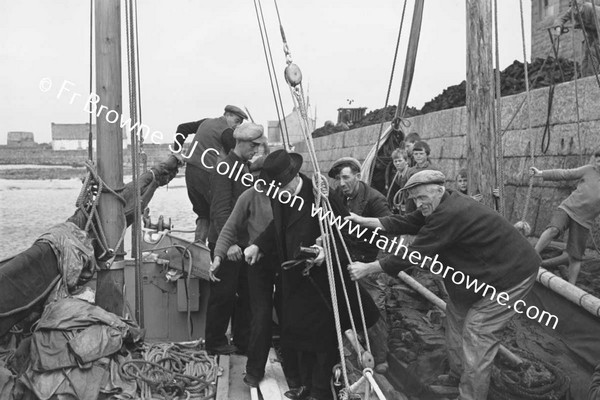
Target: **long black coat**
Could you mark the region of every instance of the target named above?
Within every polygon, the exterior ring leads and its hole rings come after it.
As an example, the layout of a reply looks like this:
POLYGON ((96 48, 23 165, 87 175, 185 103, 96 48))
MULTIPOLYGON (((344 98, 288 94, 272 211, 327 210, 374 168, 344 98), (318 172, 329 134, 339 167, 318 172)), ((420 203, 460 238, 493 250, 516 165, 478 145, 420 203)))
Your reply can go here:
MULTIPOLYGON (((310 275, 313 281, 302 275, 303 265, 282 271, 282 345, 302 351, 325 352, 337 348, 337 343, 326 265, 312 267, 310 275)), ((320 235, 318 219, 311 217, 312 206, 314 200, 312 180, 301 174, 303 185, 298 196, 305 200, 303 206, 299 209, 297 200, 292 207, 272 199, 273 220, 254 243, 267 255, 274 247, 281 262, 292 260, 300 246, 311 246, 320 235)), ((343 278, 347 286, 356 328, 362 333, 356 290, 347 270, 348 261, 344 255, 342 261, 343 278)), ((349 316, 343 295, 337 263, 334 267, 336 278, 336 288, 343 329, 350 328, 349 316)), ((374 325, 380 315, 371 297, 361 288, 361 298, 368 326, 374 325)), ((333 210, 340 215, 346 215, 340 199, 331 191, 329 197, 333 210)), ((340 242, 337 249, 343 253, 340 242)))

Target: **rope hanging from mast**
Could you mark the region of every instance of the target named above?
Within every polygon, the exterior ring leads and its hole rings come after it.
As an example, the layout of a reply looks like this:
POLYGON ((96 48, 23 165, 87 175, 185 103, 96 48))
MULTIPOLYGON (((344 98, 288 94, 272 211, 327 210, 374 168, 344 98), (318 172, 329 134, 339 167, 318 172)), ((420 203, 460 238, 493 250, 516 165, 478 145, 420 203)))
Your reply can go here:
MULTIPOLYGON (((522 41, 522 45, 524 64, 525 83, 527 108, 527 133, 529 137, 531 134, 531 106, 530 95, 529 80, 527 59, 525 39, 524 17, 522 0, 519 0, 522 41)), ((533 176, 530 176, 524 207, 521 216, 521 222, 526 223, 528 209, 533 187, 533 176)), ((530 147, 531 166, 534 166, 535 160, 535 139, 533 144, 530 140, 530 147)))
POLYGON ((503 142, 501 130, 502 130, 501 107, 501 79, 500 72, 499 49, 498 21, 497 0, 494 0, 494 22, 495 44, 495 58, 496 63, 495 74, 496 100, 495 129, 496 177, 496 184, 499 189, 498 211, 500 215, 505 216, 504 205, 504 181, 503 158, 503 142))
MULTIPOLYGON (((140 327, 144 328, 143 297, 143 287, 141 269, 141 261, 142 257, 141 246, 141 191, 139 179, 140 173, 140 163, 142 159, 144 171, 146 167, 146 159, 143 150, 143 136, 131 130, 132 178, 134 185, 134 220, 132 226, 132 249, 135 266, 135 294, 136 300, 135 317, 140 327)), ((130 116, 134 126, 142 126, 140 93, 139 86, 139 50, 137 32, 137 0, 125 0, 128 67, 129 101, 130 116)))
POLYGON ((278 118, 279 126, 281 133, 282 141, 284 149, 289 149, 291 145, 289 138, 289 134, 285 118, 285 114, 279 86, 271 51, 270 44, 262 10, 261 0, 254 0, 254 5, 261 38, 271 86, 274 101, 278 118))
MULTIPOLYGON (((327 179, 321 174, 311 134, 302 82, 302 74, 300 68, 294 63, 286 38, 276 0, 274 0, 280 27, 287 67, 284 72, 286 81, 298 106, 303 123, 302 130, 307 145, 309 157, 314 171, 312 178, 313 182, 315 201, 326 212, 331 212, 332 208, 328 198, 329 189, 327 179)), ((325 263, 327 270, 333 311, 345 389, 347 391, 349 387, 349 382, 344 353, 342 332, 334 268, 334 255, 344 295, 345 303, 349 313, 352 331, 357 338, 357 331, 347 290, 342 275, 341 257, 336 244, 336 233, 339 237, 346 256, 351 260, 349 253, 343 239, 340 229, 337 225, 333 226, 324 220, 319 220, 319 225, 325 257, 325 263)), ((367 333, 366 320, 364 315, 358 282, 354 282, 363 328, 365 339, 369 353, 371 349, 367 333)))
MULTIPOLYGON (((385 111, 387 109, 392 86, 395 69, 399 48, 401 37, 407 2, 407 0, 405 0, 404 3, 402 12, 394 54, 388 87, 385 101, 383 110, 385 111)), ((379 130, 376 146, 375 160, 377 160, 377 153, 379 149, 380 145, 381 138, 383 131, 383 126, 385 122, 385 117, 382 117, 379 130)), ((372 179, 374 168, 370 168, 369 173, 368 182, 370 183, 372 179)), ((391 125, 397 124, 395 117, 391 125)), ((398 109, 397 107, 396 114, 397 114, 398 109)))

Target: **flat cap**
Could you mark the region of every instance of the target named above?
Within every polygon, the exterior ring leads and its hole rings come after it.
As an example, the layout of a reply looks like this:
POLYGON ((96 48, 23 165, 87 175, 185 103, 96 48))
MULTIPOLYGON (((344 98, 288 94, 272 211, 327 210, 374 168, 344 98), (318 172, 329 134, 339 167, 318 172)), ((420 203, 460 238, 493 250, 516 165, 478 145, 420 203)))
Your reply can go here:
POLYGON ((445 176, 442 172, 434 170, 424 170, 417 173, 410 177, 406 184, 401 190, 406 190, 414 188, 421 185, 434 184, 443 185, 446 180, 445 176))
POLYGON ((225 112, 233 113, 234 114, 238 116, 243 120, 247 120, 248 118, 247 114, 242 110, 238 107, 231 105, 227 105, 225 108, 225 112))
POLYGON ((260 144, 264 143, 268 140, 264 135, 264 129, 262 125, 251 123, 243 123, 236 128, 233 134, 234 139, 245 141, 249 141, 260 144))
POLYGON ((328 177, 335 178, 342 168, 346 166, 353 165, 360 171, 361 170, 361 166, 360 162, 356 159, 352 157, 342 157, 335 161, 332 166, 328 173, 328 177))

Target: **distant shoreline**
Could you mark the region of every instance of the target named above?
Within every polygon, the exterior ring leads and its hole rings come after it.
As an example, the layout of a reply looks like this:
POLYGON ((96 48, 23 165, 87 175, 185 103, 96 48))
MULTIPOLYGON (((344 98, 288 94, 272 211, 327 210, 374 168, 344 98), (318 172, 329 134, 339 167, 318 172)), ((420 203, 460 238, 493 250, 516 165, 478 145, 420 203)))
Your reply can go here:
POLYGON ((0 169, 0 179, 19 180, 46 180, 57 179, 64 180, 76 178, 84 178, 86 174, 86 168, 61 167, 51 168, 35 168, 30 168, 0 169))

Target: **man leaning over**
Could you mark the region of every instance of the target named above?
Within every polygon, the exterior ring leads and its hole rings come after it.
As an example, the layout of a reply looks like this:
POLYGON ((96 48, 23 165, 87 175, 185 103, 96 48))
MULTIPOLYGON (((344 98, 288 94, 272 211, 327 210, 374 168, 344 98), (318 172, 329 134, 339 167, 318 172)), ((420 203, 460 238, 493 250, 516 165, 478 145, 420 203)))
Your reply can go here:
POLYGON ((182 158, 187 162, 185 176, 188 195, 193 207, 193 211, 197 216, 196 224, 195 241, 205 243, 208 235, 210 212, 210 206, 209 179, 211 171, 210 166, 214 166, 218 157, 224 157, 236 145, 233 136, 233 132, 247 117, 246 113, 236 106, 227 105, 223 116, 216 118, 211 118, 179 125, 173 151, 181 153, 183 144, 188 135, 197 127, 194 138, 186 154, 181 154, 182 158), (203 163, 203 153, 210 148, 214 149, 220 153, 210 151, 205 154, 203 163))
POLYGON ((461 400, 479 400, 487 398, 492 365, 499 346, 496 334, 505 327, 514 315, 514 303, 524 298, 532 288, 541 260, 526 239, 505 219, 492 209, 443 186, 446 177, 439 171, 426 170, 417 173, 408 180, 405 188, 416 202, 417 210, 404 216, 397 215, 383 218, 366 218, 354 215, 347 218, 366 227, 382 229, 389 233, 417 235, 409 247, 404 246, 392 254, 372 263, 355 263, 349 267, 351 276, 356 280, 369 274, 384 271, 393 276, 412 266, 425 264, 425 255, 432 261, 430 270, 438 275, 442 271, 449 297, 446 313, 447 322, 446 337, 451 376, 460 377, 459 390, 461 400), (465 285, 466 279, 478 281, 468 290, 465 285), (487 284, 485 292, 474 292, 475 286, 481 288, 482 283, 487 284))

